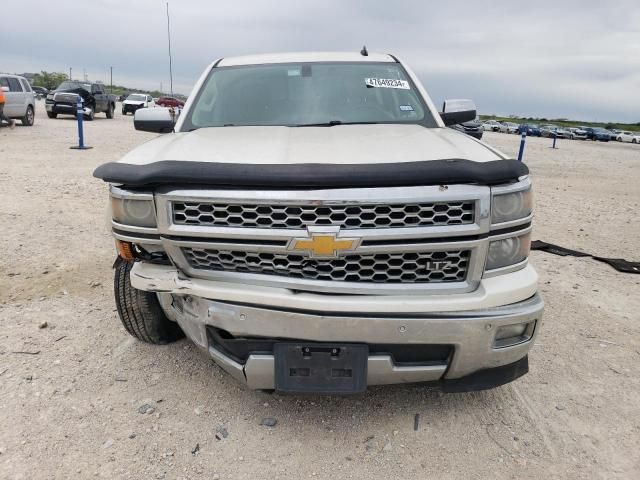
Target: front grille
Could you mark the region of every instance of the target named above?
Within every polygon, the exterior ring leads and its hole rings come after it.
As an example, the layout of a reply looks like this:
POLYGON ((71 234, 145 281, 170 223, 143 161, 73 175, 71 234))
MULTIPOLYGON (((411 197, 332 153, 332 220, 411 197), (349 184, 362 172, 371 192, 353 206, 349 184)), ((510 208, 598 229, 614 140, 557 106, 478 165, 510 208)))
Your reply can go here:
POLYGON ((427 252, 380 253, 363 255, 354 254, 335 259, 316 259, 294 254, 237 251, 184 247, 182 251, 191 267, 198 270, 252 273, 313 280, 382 283, 440 283, 461 282, 466 279, 470 256, 470 250, 462 250, 427 252))
POLYGON ((235 204, 184 201, 186 202, 173 202, 172 209, 173 224, 181 225, 260 228, 300 229, 310 226, 335 226, 348 229, 359 228, 359 229, 463 225, 474 223, 474 201, 442 202, 407 204, 336 205, 281 205, 235 204))
POLYGON ((73 93, 56 93, 54 97, 55 102, 67 103, 71 103, 75 104, 77 101, 77 94, 73 93))

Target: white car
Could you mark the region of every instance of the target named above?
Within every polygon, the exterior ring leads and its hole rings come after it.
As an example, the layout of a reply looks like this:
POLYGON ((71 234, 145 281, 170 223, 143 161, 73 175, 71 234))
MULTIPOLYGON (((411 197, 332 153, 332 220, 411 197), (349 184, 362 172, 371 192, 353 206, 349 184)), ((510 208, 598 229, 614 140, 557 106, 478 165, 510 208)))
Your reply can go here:
POLYGON ((501 126, 501 125, 498 121, 494 120, 488 120, 482 124, 482 127, 484 131, 498 131, 501 126))
POLYGON ((153 99, 150 95, 144 94, 131 94, 122 102, 122 114, 127 116, 127 113, 135 114, 136 111, 141 108, 147 108, 154 107, 155 103, 153 99))
POLYGON ((533 213, 531 180, 527 166, 472 138, 448 127, 475 119, 476 107, 469 99, 445 100, 440 114, 415 74, 394 55, 364 52, 267 54, 219 59, 203 72, 179 117, 169 108, 141 109, 135 113, 134 126, 139 130, 164 133, 132 150, 119 161, 101 165, 93 175, 110 184, 112 230, 119 254, 115 267, 115 304, 127 333, 147 343, 164 344, 186 335, 224 370, 250 388, 303 393, 357 393, 372 385, 434 381, 447 392, 491 388, 514 380, 528 371, 528 353, 542 324, 543 302, 537 291, 537 273, 528 261, 533 213))
POLYGON ((640 143, 640 132, 622 131, 617 134, 616 140, 620 142, 634 143, 635 144, 640 143))
POLYGON ((509 122, 505 122, 499 127, 499 131, 502 133, 518 133, 519 131, 519 125, 515 123, 509 122))
POLYGON ((568 129, 571 134, 572 135, 568 138, 580 140, 586 140, 587 138, 587 131, 584 130, 579 128, 573 127, 568 128, 568 129))
POLYGON ((6 98, 3 112, 6 117, 21 120, 22 125, 29 126, 34 125, 35 113, 36 96, 26 78, 20 76, 7 74, 0 74, 0 87, 3 91, 6 98))

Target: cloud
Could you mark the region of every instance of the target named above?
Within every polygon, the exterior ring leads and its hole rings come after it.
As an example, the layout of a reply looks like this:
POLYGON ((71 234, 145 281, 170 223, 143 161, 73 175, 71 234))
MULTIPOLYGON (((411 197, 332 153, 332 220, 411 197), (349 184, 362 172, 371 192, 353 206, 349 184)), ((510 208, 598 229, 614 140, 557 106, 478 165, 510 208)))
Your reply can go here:
MULTIPOLYGON (((203 69, 215 58, 240 54, 305 50, 359 50, 364 43, 372 50, 391 52, 406 60, 423 81, 437 105, 446 97, 473 97, 482 112, 622 121, 640 121, 640 29, 640 11, 635 0, 619 0, 614 5, 600 0, 562 1, 539 0, 526 3, 507 1, 480 2, 450 1, 443 4, 411 0, 391 3, 387 0, 263 1, 212 2, 208 0, 170 0, 174 78, 174 90, 188 93, 203 69)), ((142 88, 169 88, 165 6, 164 0, 93 0, 89 2, 24 0, 3 5, 3 27, 0 31, 0 70, 16 72, 46 70, 68 71, 71 66, 76 76, 86 70, 88 77, 108 83, 109 67, 114 66, 114 82, 142 88)))

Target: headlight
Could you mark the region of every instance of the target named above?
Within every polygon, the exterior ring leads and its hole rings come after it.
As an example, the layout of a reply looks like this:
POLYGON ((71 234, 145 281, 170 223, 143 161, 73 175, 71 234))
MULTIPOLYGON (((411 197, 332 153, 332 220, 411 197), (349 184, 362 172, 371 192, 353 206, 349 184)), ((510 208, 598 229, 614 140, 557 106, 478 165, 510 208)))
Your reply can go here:
POLYGON ((111 201, 112 219, 117 222, 126 225, 155 228, 157 226, 155 212, 154 204, 152 199, 141 199, 121 198, 112 196, 111 201))
POLYGON ((529 233, 521 236, 507 238, 490 242, 485 269, 490 270, 505 267, 519 263, 527 259, 529 253, 531 240, 529 233))
POLYGON ((492 202, 492 224, 497 224, 528 217, 532 213, 533 205, 533 197, 530 185, 526 190, 519 191, 508 193, 493 195, 492 202))

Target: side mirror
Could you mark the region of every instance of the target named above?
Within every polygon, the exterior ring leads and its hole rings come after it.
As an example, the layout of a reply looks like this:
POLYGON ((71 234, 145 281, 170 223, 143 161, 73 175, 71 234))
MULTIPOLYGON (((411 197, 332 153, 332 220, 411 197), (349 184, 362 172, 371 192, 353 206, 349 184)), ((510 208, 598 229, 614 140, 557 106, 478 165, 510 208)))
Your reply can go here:
POLYGON ((175 123, 177 119, 177 112, 170 108, 157 108, 153 109, 137 109, 134 115, 134 126, 136 130, 158 133, 169 133, 173 131, 175 123))
POLYGON ((451 99, 444 101, 442 112, 440 114, 443 121, 446 126, 462 123, 476 119, 476 106, 472 100, 462 99, 451 99))

